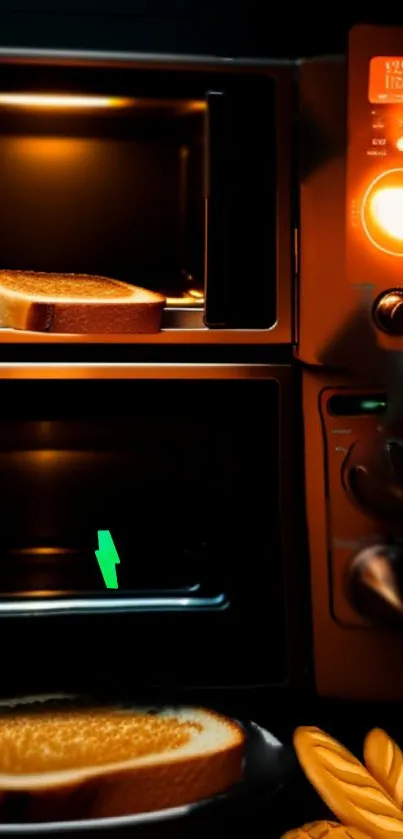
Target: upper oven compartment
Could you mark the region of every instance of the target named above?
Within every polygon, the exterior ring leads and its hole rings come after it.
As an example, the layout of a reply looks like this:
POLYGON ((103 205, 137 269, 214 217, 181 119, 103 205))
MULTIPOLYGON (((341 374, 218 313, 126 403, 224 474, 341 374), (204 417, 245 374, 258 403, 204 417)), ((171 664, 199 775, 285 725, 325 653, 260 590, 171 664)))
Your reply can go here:
MULTIPOLYGON (((292 287, 290 173, 292 67, 199 59, 154 59, 127 55, 56 54, 25 54, 5 49, 0 56, 0 165, 2 173, 2 207, 0 211, 0 269, 106 276, 165 295, 166 301, 161 331, 152 337, 158 341, 259 341, 284 343, 292 341, 291 305, 292 287)), ((27 340, 26 331, 0 330, 0 340, 27 340)), ((29 340, 72 340, 71 336, 36 332, 29 340)), ((113 335, 112 340, 150 341, 150 335, 113 335)))

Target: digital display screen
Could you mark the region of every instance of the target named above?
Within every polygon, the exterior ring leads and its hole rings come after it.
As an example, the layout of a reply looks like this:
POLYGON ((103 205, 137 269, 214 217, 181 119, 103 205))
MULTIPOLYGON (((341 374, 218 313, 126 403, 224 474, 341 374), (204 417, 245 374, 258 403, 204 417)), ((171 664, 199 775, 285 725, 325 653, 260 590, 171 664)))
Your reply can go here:
POLYGON ((396 104, 403 103, 403 57, 378 57, 371 58, 369 72, 369 102, 372 104, 396 104))
POLYGON ((382 395, 366 395, 347 394, 345 395, 336 395, 329 398, 327 405, 329 413, 334 416, 343 417, 365 416, 372 415, 382 415, 386 412, 387 405, 386 398, 382 395))

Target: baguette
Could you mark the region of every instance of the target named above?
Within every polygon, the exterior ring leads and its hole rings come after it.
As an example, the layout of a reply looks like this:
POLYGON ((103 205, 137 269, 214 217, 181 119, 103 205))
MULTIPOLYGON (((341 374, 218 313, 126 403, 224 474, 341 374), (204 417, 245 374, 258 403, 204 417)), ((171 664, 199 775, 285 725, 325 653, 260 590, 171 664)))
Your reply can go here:
POLYGON ((306 775, 336 817, 346 825, 356 828, 374 839, 388 839, 403 835, 403 814, 375 778, 373 778, 359 760, 340 744, 318 728, 302 727, 295 730, 294 743, 299 761, 306 775))
POLYGON ((393 799, 401 811, 403 808, 403 756, 402 752, 395 742, 381 729, 373 729, 366 737, 364 744, 364 758, 366 766, 371 774, 393 799))
POLYGON ((41 332, 76 334, 111 334, 156 333, 160 328, 165 299, 162 295, 115 280, 103 277, 80 274, 42 273, 2 270, 0 274, 0 327, 5 328, 41 332))
POLYGON ((0 821, 46 822, 88 818, 113 817, 174 807, 206 799, 226 791, 242 779, 245 739, 244 730, 234 722, 208 710, 190 707, 153 709, 136 707, 129 708, 64 706, 45 701, 28 705, 15 705, 0 712, 0 821))
POLYGON ((301 827, 289 831, 282 836, 281 839, 369 839, 367 835, 353 827, 348 827, 336 822, 325 820, 305 824, 301 827))

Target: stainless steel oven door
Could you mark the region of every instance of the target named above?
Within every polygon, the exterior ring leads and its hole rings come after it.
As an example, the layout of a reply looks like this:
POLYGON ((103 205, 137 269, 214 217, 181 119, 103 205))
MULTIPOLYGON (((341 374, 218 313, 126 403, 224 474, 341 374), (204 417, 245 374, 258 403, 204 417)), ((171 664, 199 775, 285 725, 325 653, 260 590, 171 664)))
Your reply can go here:
POLYGON ((20 672, 39 688, 63 686, 67 675, 83 689, 87 680, 118 680, 129 671, 134 683, 242 686, 286 683, 291 677, 295 612, 290 599, 297 586, 291 564, 297 560, 292 545, 295 524, 293 501, 296 491, 293 463, 293 374, 290 366, 205 364, 4 364, 0 365, 0 621, 3 665, 15 674, 15 661, 21 662, 20 672))

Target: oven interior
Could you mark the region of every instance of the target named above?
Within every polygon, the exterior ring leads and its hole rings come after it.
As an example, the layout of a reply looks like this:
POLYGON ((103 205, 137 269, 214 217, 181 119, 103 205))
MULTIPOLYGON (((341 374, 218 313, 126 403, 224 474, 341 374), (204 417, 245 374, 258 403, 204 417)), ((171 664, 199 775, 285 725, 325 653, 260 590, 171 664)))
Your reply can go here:
POLYGON ((128 672, 124 660, 132 648, 136 660, 135 677, 146 684, 171 682, 219 685, 282 683, 289 677, 285 636, 286 606, 282 562, 282 521, 280 517, 279 383, 275 380, 83 380, 3 380, 0 428, 0 626, 12 640, 12 650, 4 646, 4 656, 20 655, 25 677, 45 676, 41 662, 32 662, 32 649, 44 645, 51 626, 52 643, 60 648, 48 680, 88 674, 101 680, 106 668, 116 674, 128 672), (107 587, 95 557, 105 533, 110 535, 120 560, 116 567, 118 587, 107 587), (171 652, 189 643, 193 654, 179 674, 180 661, 173 663, 171 652), (99 654, 103 644, 114 646, 114 654, 100 670, 99 654), (262 662, 261 638, 268 653, 262 662), (241 664, 240 650, 249 648, 241 664))
POLYGON ((203 326, 206 281, 219 285, 220 294, 228 294, 225 283, 231 283, 232 321, 269 328, 276 320, 275 283, 267 279, 275 270, 275 209, 276 149, 273 80, 265 75, 133 68, 0 64, 0 166, 2 173, 2 206, 0 210, 0 264, 3 269, 99 275, 110 277, 165 294, 167 301, 166 326, 176 326, 175 311, 192 326, 203 326), (245 247, 234 258, 230 255, 241 236, 245 247), (257 312, 253 292, 262 295, 257 312))

